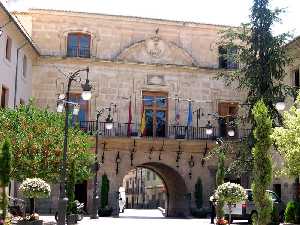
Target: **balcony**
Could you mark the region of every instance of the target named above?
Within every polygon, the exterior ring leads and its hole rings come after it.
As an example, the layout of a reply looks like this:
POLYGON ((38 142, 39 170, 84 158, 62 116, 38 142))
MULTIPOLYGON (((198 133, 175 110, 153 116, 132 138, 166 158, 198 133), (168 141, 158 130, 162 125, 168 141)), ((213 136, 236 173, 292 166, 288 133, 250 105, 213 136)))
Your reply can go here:
POLYGON ((67 57, 75 57, 86 58, 90 58, 90 48, 84 47, 68 47, 67 52, 67 57))
MULTIPOLYGON (((251 129, 235 129, 235 136, 233 137, 224 136, 220 129, 213 128, 213 132, 212 136, 206 135, 206 127, 191 127, 176 125, 169 125, 167 128, 164 136, 156 137, 155 138, 182 139, 197 140, 201 140, 214 139, 218 137, 222 137, 226 139, 242 139, 246 137, 250 134, 251 129)), ((131 124, 131 132, 132 133, 128 134, 128 123, 119 123, 115 122, 112 129, 110 130, 105 129, 105 122, 99 122, 99 134, 104 137, 139 137, 139 128, 140 128, 139 124, 131 124)), ((96 121, 80 121, 80 129, 88 133, 89 134, 94 135, 96 131, 96 121)), ((142 138, 153 138, 155 137, 146 135, 142 138)))

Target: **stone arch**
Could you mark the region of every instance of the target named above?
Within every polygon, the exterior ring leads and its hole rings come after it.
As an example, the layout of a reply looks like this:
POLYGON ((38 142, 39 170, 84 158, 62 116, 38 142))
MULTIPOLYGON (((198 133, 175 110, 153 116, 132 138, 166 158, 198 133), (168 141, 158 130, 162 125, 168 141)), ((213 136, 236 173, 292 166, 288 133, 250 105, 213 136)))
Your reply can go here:
POLYGON ((140 41, 133 44, 126 48, 117 56, 117 60, 124 61, 140 63, 151 64, 161 64, 180 65, 191 66, 195 65, 195 61, 191 55, 184 49, 176 45, 175 43, 166 41, 157 36, 152 37, 152 38, 140 41))
POLYGON ((188 193, 186 185, 184 179, 176 170, 165 164, 157 162, 147 162, 136 166, 138 167, 145 168, 149 169, 153 171, 160 177, 164 184, 167 191, 167 196, 166 217, 186 217, 190 215, 188 204, 187 193, 188 193))

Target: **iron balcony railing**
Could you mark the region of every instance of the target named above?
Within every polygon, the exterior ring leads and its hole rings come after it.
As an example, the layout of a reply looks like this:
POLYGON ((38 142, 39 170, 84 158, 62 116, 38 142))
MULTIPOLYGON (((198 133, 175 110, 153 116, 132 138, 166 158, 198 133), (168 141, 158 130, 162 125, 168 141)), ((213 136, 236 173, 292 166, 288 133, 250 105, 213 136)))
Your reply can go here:
MULTIPOLYGON (((180 139, 201 140, 214 139, 218 137, 228 138, 230 137, 222 135, 218 128, 213 128, 213 134, 210 136, 206 135, 206 127, 191 127, 176 125, 168 125, 165 130, 164 135, 159 136, 143 134, 143 138, 150 138, 154 137, 161 138, 180 139)), ((139 124, 130 124, 130 133, 128 127, 128 123, 121 123, 113 122, 113 128, 110 130, 105 129, 105 122, 99 122, 99 135, 106 137, 136 137, 140 136, 139 128, 140 129, 139 124)), ((80 129, 92 135, 96 135, 96 121, 80 121, 80 129)), ((235 129, 235 136, 229 138, 235 139, 241 139, 247 137, 250 133, 250 129, 235 129)))
POLYGON ((68 47, 67 50, 67 57, 77 57, 86 58, 90 58, 90 48, 86 47, 68 47))

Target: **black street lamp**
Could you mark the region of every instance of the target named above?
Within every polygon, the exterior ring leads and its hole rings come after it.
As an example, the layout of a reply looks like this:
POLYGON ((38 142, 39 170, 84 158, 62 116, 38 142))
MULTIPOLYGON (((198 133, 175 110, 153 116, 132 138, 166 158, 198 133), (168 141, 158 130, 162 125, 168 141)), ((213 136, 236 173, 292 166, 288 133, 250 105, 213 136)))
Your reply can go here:
POLYGON ((71 85, 73 81, 79 81, 75 78, 79 77, 80 72, 86 71, 87 75, 85 82, 83 86, 83 91, 82 96, 83 100, 90 100, 91 96, 91 86, 88 78, 89 68, 87 68, 78 70, 70 74, 68 78, 68 83, 66 95, 62 94, 59 97, 59 103, 57 109, 58 112, 62 112, 65 107, 65 119, 64 138, 63 157, 61 167, 60 189, 60 193, 58 207, 58 220, 57 225, 65 225, 66 219, 66 211, 68 199, 66 196, 66 192, 65 188, 66 182, 66 164, 67 160, 68 140, 69 115, 70 108, 69 105, 71 104, 75 105, 74 108, 73 114, 78 114, 79 109, 79 105, 74 103, 70 102, 70 93, 71 85))
POLYGON ((206 126, 206 135, 209 136, 213 134, 213 128, 210 122, 209 120, 206 126))
POLYGON ((92 212, 90 218, 93 219, 97 219, 99 218, 98 213, 99 203, 98 184, 98 173, 100 166, 98 160, 98 149, 99 135, 101 135, 101 133, 99 133, 99 120, 102 114, 104 113, 105 109, 108 109, 109 111, 108 117, 107 117, 105 125, 105 128, 109 130, 113 128, 113 118, 112 118, 110 113, 111 111, 111 107, 107 108, 104 108, 97 111, 96 120, 96 134, 95 140, 96 138, 95 157, 94 171, 95 173, 94 182, 93 199, 92 212))

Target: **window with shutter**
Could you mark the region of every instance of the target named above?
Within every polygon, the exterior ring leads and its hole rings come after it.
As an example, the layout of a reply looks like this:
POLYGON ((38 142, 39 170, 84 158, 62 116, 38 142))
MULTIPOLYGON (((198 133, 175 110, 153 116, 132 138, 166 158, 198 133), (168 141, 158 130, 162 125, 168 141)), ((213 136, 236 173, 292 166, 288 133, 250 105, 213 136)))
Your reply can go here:
POLYGON ((67 56, 70 57, 76 57, 89 58, 90 56, 90 42, 91 38, 90 35, 86 34, 76 33, 70 33, 72 34, 68 34, 67 52, 67 56))
POLYGON ((222 137, 226 137, 228 136, 227 131, 228 133, 229 128, 233 128, 235 131, 235 135, 237 135, 237 130, 235 127, 234 121, 236 117, 238 110, 238 103, 228 102, 222 102, 218 104, 219 121, 219 135, 222 137))

